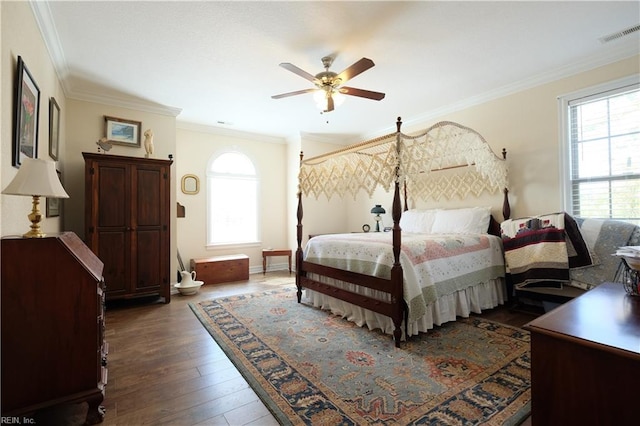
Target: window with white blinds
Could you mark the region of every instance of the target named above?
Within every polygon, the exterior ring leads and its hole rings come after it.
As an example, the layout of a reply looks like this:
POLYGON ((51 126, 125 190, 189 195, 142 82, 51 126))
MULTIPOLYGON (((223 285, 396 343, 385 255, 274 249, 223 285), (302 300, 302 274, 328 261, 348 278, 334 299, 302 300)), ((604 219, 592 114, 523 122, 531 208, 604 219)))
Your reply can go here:
POLYGON ((258 242, 258 178, 254 164, 245 154, 235 151, 223 153, 211 159, 207 172, 207 246, 254 244, 258 242))
POLYGON ((618 219, 640 224, 640 88, 638 83, 626 84, 605 91, 601 88, 593 93, 570 99, 563 99, 566 116, 564 120, 568 164, 565 174, 565 209, 576 216, 585 218, 618 219))

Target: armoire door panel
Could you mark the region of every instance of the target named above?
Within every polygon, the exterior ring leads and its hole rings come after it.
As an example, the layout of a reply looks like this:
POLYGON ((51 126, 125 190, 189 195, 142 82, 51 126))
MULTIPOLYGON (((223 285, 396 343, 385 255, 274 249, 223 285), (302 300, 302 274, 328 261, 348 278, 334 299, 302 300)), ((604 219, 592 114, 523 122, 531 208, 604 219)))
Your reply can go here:
POLYGON ((163 180, 161 170, 138 169, 137 172, 136 199, 137 203, 136 214, 136 226, 157 226, 161 225, 162 213, 162 186, 163 180))
POLYGON ((162 282, 162 271, 161 266, 163 257, 162 256, 163 251, 161 246, 162 236, 162 231, 158 229, 153 230, 137 231, 137 241, 137 280, 135 284, 137 291, 146 290, 159 287, 162 282))
POLYGON ((98 172, 98 189, 100 196, 100 202, 98 208, 98 227, 125 227, 129 225, 128 199, 129 187, 127 181, 127 169, 124 165, 115 167, 101 166, 98 172))

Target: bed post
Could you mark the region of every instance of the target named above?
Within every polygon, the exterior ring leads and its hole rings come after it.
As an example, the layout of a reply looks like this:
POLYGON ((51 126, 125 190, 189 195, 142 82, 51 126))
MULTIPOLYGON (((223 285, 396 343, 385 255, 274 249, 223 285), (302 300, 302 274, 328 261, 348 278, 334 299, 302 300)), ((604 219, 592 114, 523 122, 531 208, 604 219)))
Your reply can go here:
MULTIPOLYGON (((302 197, 302 191, 299 183, 297 196, 298 200, 297 213, 297 245, 295 261, 296 269, 296 276, 297 298, 298 303, 301 303, 302 287, 301 288, 302 260, 303 255, 301 246, 302 240, 302 234, 303 230, 302 221, 303 216, 302 197)), ((302 165, 303 153, 301 150, 300 155, 300 166, 302 165)))
POLYGON ((400 141, 401 117, 398 117, 397 123, 397 134, 396 149, 398 157, 398 162, 396 166, 396 176, 393 202, 392 207, 393 229, 393 245, 394 263, 391 270, 391 285, 393 308, 392 318, 394 325, 394 338, 396 347, 400 347, 402 332, 402 322, 406 308, 403 299, 403 271, 400 263, 401 231, 399 224, 402 212, 400 196, 400 141))
POLYGON ((404 206, 403 211, 405 211, 409 210, 408 206, 407 187, 407 183, 406 179, 403 186, 403 190, 404 206))

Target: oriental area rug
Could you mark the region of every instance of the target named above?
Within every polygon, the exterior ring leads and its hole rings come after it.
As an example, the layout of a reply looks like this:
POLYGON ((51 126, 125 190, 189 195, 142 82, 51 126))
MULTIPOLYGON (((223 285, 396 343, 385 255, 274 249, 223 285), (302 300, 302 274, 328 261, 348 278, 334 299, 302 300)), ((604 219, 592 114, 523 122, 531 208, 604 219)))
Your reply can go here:
POLYGON ((396 348, 391 336, 356 325, 330 313, 296 302, 295 289, 289 287, 260 293, 241 295, 190 304, 191 309, 281 424, 336 425, 408 425, 412 424, 463 425, 517 425, 530 415, 530 372, 529 333, 523 330, 475 317, 445 324, 402 343, 402 348, 396 348))

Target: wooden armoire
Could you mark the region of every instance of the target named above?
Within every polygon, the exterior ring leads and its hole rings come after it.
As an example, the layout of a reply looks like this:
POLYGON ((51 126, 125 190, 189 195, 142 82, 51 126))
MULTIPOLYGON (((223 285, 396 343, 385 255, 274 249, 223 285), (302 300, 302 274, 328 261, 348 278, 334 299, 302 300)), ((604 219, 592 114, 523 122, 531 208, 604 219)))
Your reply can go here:
POLYGON ((110 300, 153 295, 161 295, 166 303, 170 302, 171 284, 170 263, 170 174, 171 160, 153 159, 90 153, 82 153, 85 160, 85 239, 88 246, 104 262, 104 277, 106 288, 106 300, 110 300))

